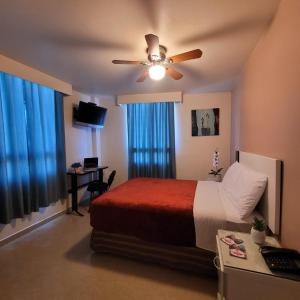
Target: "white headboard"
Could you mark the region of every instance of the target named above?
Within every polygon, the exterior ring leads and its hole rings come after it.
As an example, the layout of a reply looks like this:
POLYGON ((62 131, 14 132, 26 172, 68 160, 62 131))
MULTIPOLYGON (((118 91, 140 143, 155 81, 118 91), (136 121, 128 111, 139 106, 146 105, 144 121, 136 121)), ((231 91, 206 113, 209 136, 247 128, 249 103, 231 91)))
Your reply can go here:
POLYGON ((268 226, 274 234, 279 235, 280 233, 280 214, 281 184, 281 160, 271 158, 255 154, 239 151, 239 162, 245 165, 253 170, 263 174, 267 175, 268 181, 266 189, 259 204, 259 211, 264 218, 268 226))

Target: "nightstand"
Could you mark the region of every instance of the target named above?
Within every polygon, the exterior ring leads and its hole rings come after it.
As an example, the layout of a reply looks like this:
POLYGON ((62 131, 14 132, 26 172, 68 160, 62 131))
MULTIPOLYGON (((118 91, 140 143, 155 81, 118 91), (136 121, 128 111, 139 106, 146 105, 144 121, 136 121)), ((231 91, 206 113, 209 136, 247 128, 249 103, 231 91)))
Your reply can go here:
MULTIPOLYGON (((250 234, 222 230, 218 230, 216 238, 217 246, 217 255, 214 261, 216 268, 217 266, 219 279, 218 286, 218 299, 221 300, 254 300, 282 300, 286 299, 291 300, 300 300, 300 281, 277 276, 270 271, 259 251, 259 246, 252 241, 250 234), (229 246, 222 242, 220 238, 232 233, 238 238, 243 240, 247 255, 247 259, 243 259, 231 256, 229 253, 229 246)), ((272 237, 266 237, 266 245, 281 247, 276 239, 272 237)))

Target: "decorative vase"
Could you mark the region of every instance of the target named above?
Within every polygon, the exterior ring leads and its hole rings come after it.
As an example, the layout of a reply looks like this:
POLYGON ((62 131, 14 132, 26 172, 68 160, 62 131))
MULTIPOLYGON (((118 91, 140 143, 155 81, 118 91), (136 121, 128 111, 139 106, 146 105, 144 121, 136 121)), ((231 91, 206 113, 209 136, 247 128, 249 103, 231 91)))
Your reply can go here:
POLYGON ((221 182, 221 178, 222 180, 221 175, 221 174, 216 175, 210 174, 207 179, 209 181, 221 182))
POLYGON ((251 231, 251 236, 253 241, 257 244, 264 244, 266 236, 265 231, 259 231, 255 229, 252 226, 251 231))
POLYGON ((221 174, 217 174, 219 175, 215 175, 216 181, 217 182, 221 182, 222 181, 221 174))

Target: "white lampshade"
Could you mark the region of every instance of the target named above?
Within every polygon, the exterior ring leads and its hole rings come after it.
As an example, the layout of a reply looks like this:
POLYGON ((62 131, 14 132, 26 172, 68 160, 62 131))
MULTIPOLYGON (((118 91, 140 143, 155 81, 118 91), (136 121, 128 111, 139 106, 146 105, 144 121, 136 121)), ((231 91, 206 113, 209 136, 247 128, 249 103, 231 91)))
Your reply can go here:
POLYGON ((154 80, 158 80, 162 79, 165 75, 166 71, 165 67, 164 67, 161 65, 154 65, 149 68, 149 74, 150 78, 154 80))

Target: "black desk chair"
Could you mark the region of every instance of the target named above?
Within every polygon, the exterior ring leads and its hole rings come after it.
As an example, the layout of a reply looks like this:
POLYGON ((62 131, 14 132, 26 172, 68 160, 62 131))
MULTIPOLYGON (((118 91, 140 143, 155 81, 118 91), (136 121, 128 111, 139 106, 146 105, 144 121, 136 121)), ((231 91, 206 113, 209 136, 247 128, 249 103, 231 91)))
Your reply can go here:
POLYGON ((116 174, 116 172, 114 169, 109 176, 108 180, 107 182, 103 182, 101 183, 97 180, 94 181, 89 184, 87 190, 88 191, 90 192, 90 204, 93 199, 95 191, 96 192, 98 192, 98 195, 102 195, 103 193, 107 192, 112 184, 116 174))

